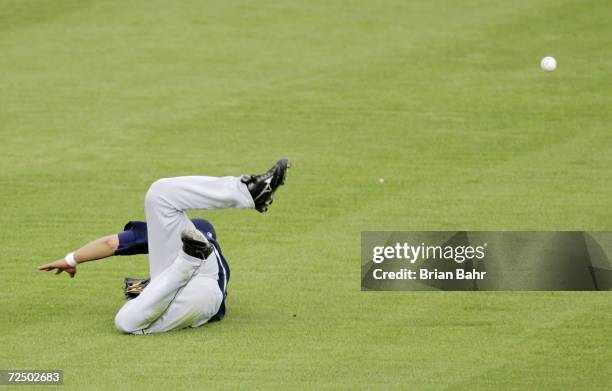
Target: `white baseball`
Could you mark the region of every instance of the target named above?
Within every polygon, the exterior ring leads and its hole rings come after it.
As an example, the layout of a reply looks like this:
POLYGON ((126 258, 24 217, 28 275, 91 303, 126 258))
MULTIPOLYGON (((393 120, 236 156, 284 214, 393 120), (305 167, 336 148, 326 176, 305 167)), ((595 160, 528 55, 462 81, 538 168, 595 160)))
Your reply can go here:
POLYGON ((557 62, 555 58, 551 56, 547 56, 542 59, 540 64, 542 69, 548 72, 551 72, 555 70, 557 66, 557 62))

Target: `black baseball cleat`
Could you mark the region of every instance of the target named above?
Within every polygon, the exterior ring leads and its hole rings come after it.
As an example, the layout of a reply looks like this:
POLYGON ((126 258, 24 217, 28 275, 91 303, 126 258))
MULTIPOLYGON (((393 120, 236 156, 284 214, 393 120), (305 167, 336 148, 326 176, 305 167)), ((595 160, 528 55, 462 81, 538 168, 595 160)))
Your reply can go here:
POLYGON ((286 157, 278 160, 274 166, 264 174, 258 175, 244 176, 241 181, 246 184, 255 204, 255 209, 261 213, 266 212, 273 201, 272 197, 279 186, 283 185, 285 181, 288 168, 290 168, 290 163, 286 157))
POLYGON ((186 254, 194 257, 200 259, 204 260, 208 258, 213 251, 213 245, 207 240, 203 234, 198 231, 194 229, 184 229, 181 234, 181 239, 183 243, 183 250, 186 254))
POLYGON ((124 281, 124 294, 128 300, 134 299, 134 298, 138 297, 145 287, 149 284, 150 280, 149 278, 144 279, 132 278, 126 277, 124 281))

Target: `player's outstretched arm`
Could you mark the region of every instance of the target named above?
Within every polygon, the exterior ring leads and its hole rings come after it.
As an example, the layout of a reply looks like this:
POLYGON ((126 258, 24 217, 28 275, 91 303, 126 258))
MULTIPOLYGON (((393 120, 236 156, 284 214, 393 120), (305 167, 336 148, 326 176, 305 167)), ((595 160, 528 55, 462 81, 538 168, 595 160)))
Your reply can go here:
POLYGON ((114 255, 119 245, 119 239, 117 234, 97 239, 89 243, 63 258, 53 262, 41 265, 38 268, 39 270, 48 271, 56 270, 56 275, 64 271, 66 271, 72 279, 76 273, 76 264, 101 259, 114 255))

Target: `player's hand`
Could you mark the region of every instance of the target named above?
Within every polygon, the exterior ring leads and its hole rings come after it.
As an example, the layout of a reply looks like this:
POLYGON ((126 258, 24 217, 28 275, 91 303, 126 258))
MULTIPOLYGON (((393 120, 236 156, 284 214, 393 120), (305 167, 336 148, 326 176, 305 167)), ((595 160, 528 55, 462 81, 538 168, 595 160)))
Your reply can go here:
POLYGON ((75 267, 70 266, 65 259, 61 259, 54 262, 38 266, 39 270, 49 271, 56 270, 55 274, 59 274, 64 271, 68 273, 73 279, 77 271, 75 267))

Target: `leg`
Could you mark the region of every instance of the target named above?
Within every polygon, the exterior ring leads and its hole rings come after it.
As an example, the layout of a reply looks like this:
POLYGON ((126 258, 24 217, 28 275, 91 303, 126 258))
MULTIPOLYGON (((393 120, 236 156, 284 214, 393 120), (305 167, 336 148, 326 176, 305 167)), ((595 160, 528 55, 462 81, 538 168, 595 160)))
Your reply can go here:
POLYGON ((179 253, 181 248, 180 233, 187 228, 194 228, 193 224, 183 211, 187 210, 235 208, 253 208, 254 204, 251 196, 245 184, 241 182, 240 177, 222 177, 189 176, 161 179, 152 184, 145 198, 145 208, 148 230, 149 259, 150 275, 153 281, 165 269, 169 266, 179 253))
POLYGON ((164 313, 146 329, 142 330, 143 334, 157 333, 180 329, 188 327, 198 327, 208 322, 218 311, 223 300, 223 295, 216 279, 209 278, 202 274, 198 273, 178 292, 175 298, 164 313))
MULTIPOLYGON (((203 296, 209 296, 209 292, 199 289, 202 284, 197 282, 194 278, 204 263, 216 263, 215 254, 211 254, 207 260, 202 260, 188 255, 181 251, 175 261, 144 289, 138 297, 128 302, 120 309, 115 318, 116 327, 123 333, 144 333, 146 329, 163 319, 165 322, 164 326, 175 328, 182 326, 185 321, 190 321, 178 310, 182 309, 188 313, 193 313, 193 306, 198 307, 198 301, 189 300, 199 294, 203 296), (183 294, 188 286, 187 294, 183 294)), ((222 296, 216 280, 205 275, 201 275, 200 279, 210 280, 218 292, 218 296, 222 296)), ((209 319, 217 310, 204 319, 209 319)), ((214 294, 209 297, 216 298, 214 294)))
POLYGON ((277 187, 283 184, 288 164, 287 159, 281 159, 267 174, 245 178, 231 177, 220 178, 197 176, 162 179, 152 184, 145 198, 145 206, 148 228, 149 261, 151 272, 151 281, 137 298, 125 304, 116 315, 115 322, 120 332, 140 334, 167 331, 189 326, 196 327, 205 323, 217 312, 223 301, 223 295, 218 285, 218 268, 216 252, 199 253, 189 246, 200 244, 207 244, 205 238, 183 237, 185 246, 181 252, 181 232, 185 229, 195 230, 194 225, 184 212, 185 210, 235 208, 255 208, 263 213, 271 203, 271 197, 277 187), (255 194, 259 200, 259 206, 254 202, 255 194), (197 259, 207 257, 206 261, 197 259))

